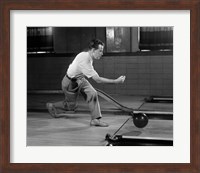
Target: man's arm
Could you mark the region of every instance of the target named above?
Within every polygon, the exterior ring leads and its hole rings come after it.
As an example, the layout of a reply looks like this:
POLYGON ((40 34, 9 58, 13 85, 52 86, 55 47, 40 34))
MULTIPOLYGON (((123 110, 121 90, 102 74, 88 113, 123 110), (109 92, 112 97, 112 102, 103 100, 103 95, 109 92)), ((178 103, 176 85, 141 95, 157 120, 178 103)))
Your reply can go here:
POLYGON ((96 74, 97 75, 92 76, 92 78, 95 82, 100 83, 110 83, 114 84, 119 83, 123 83, 126 77, 125 76, 121 76, 116 79, 110 79, 102 77, 100 77, 100 76, 96 74))

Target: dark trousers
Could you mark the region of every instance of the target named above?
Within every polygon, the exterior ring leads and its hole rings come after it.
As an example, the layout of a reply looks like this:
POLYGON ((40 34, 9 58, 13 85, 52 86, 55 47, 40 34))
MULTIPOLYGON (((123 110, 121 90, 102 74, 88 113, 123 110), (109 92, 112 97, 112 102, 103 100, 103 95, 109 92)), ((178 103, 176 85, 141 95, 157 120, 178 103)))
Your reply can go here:
POLYGON ((67 111, 72 110, 74 110, 77 106, 77 99, 80 93, 81 94, 82 94, 87 103, 88 103, 89 109, 91 113, 91 119, 99 118, 102 117, 99 103, 98 96, 97 92, 89 82, 88 80, 83 77, 79 78, 75 79, 77 80, 72 80, 64 76, 63 80, 62 81, 62 89, 64 93, 65 97, 64 101, 54 103, 54 106, 57 108, 61 108, 67 111))

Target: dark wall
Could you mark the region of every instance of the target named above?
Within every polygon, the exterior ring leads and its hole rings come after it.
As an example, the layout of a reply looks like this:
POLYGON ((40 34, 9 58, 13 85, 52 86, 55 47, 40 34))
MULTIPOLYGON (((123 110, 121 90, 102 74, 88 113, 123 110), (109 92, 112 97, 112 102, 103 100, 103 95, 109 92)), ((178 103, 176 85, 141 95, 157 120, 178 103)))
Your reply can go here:
MULTIPOLYGON (((162 53, 156 54, 151 52, 147 53, 129 53, 129 55, 116 53, 111 55, 105 53, 101 60, 97 61, 94 61, 94 66, 99 75, 108 78, 116 78, 121 75, 126 75, 126 80, 124 84, 113 85, 113 84, 98 84, 91 82, 94 86, 111 94, 148 95, 173 95, 173 55, 171 54, 162 53)), ((55 27, 53 30, 53 41, 55 54, 47 55, 27 55, 27 84, 28 90, 61 90, 61 81, 69 65, 72 61, 75 55, 87 47, 88 42, 95 37, 100 39, 106 44, 105 27, 55 27)), ((137 40, 137 28, 132 28, 132 41, 137 40)), ((132 46, 135 45, 134 50, 137 50, 137 42, 132 42, 132 46)))
MULTIPOLYGON (((99 75, 110 78, 116 78, 121 75, 126 75, 126 80, 124 84, 119 84, 115 85, 111 84, 97 84, 93 82, 94 87, 101 89, 110 94, 138 95, 173 95, 173 59, 172 55, 151 55, 147 56, 103 56, 102 59, 94 61, 94 66, 99 75)), ((27 67, 27 74, 28 90, 61 90, 61 81, 66 72, 68 66, 72 61, 74 57, 57 57, 29 57, 27 67)))
POLYGON ((68 66, 70 62, 71 62, 73 58, 71 57, 30 57, 32 58, 28 58, 27 65, 27 84, 28 90, 57 90, 61 88, 61 82, 62 78, 65 74, 68 66))
POLYGON ((56 27, 53 29, 54 51, 56 53, 77 53, 81 51, 86 48, 87 48, 88 44, 89 43, 91 39, 98 38, 102 40, 105 44, 105 27, 81 27, 56 27))

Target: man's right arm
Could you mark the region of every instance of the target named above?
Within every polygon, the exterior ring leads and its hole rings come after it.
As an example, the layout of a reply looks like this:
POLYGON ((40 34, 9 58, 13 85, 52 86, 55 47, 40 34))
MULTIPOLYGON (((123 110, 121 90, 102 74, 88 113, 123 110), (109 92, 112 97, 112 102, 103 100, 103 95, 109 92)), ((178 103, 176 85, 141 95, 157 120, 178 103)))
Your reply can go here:
POLYGON ((125 76, 121 76, 116 79, 110 79, 102 77, 101 77, 97 74, 93 76, 92 77, 92 78, 95 82, 100 83, 109 83, 114 84, 119 83, 123 83, 126 77, 125 76))

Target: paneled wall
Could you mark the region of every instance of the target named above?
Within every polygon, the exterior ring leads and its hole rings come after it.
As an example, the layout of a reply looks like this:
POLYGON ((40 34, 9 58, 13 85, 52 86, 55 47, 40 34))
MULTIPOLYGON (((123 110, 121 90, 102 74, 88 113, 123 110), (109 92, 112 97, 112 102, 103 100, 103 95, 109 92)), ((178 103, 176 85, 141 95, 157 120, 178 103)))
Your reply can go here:
POLYGON ((112 57, 105 57, 101 65, 97 65, 97 62, 95 62, 95 66, 100 75, 107 77, 115 78, 121 75, 126 75, 126 80, 124 84, 110 85, 105 85, 100 89, 102 89, 111 94, 121 94, 128 95, 126 94, 135 95, 173 95, 173 61, 172 56, 166 56, 128 56, 120 57, 122 56, 112 57))
MULTIPOLYGON (((116 78, 121 75, 126 75, 126 80, 124 84, 97 84, 91 81, 94 87, 101 89, 110 94, 137 95, 173 95, 173 55, 146 55, 144 56, 103 56, 101 60, 94 61, 94 66, 99 75, 105 77, 112 78, 116 78)), ((74 58, 72 57, 57 57, 29 57, 27 63, 27 82, 28 90, 60 90, 62 77, 64 76, 68 66, 74 58)))

